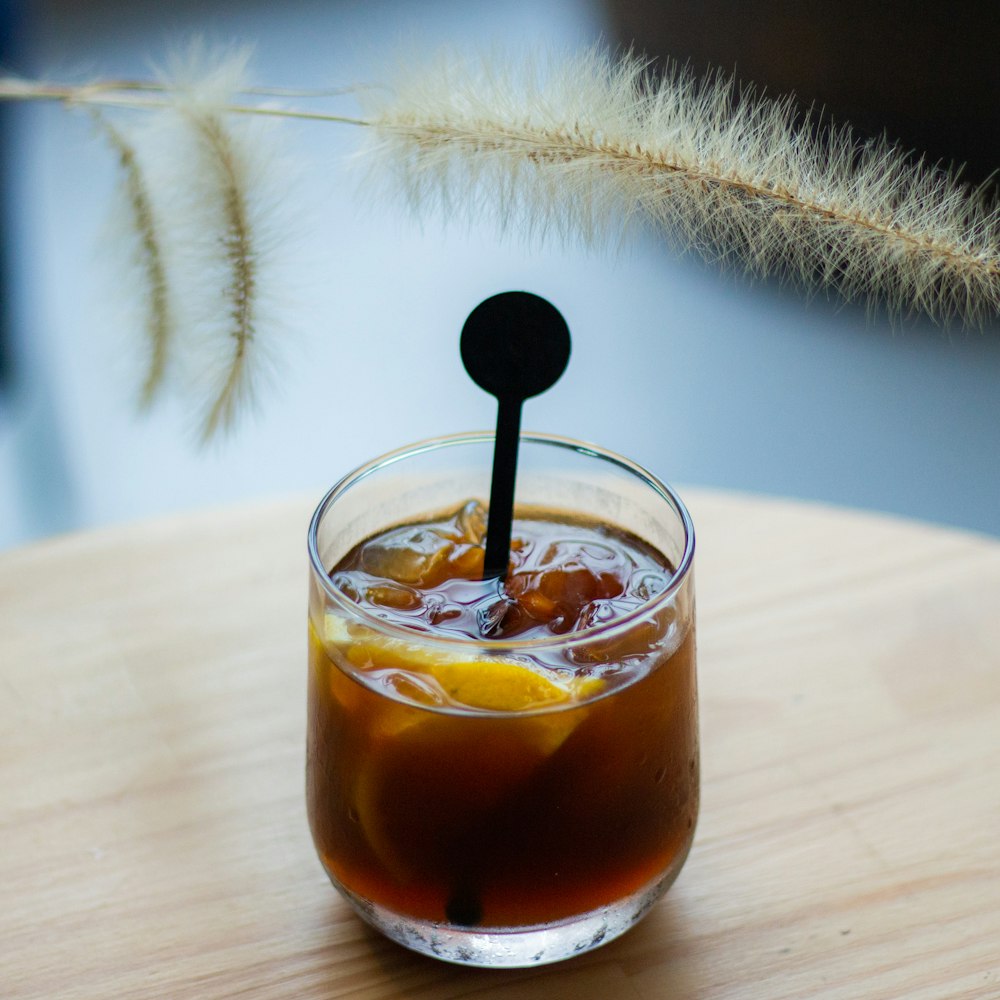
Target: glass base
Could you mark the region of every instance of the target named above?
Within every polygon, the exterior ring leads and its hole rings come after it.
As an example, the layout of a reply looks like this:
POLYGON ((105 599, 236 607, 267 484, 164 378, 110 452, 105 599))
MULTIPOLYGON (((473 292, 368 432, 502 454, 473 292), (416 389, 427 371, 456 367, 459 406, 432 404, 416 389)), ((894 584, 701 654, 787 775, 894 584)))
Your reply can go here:
POLYGON ((686 850, 662 876, 646 887, 611 905, 556 923, 514 928, 470 928, 407 917, 351 893, 334 880, 334 884, 364 920, 388 938, 416 952, 448 962, 464 965, 493 968, 519 968, 558 962, 589 951, 618 937, 638 922, 663 895, 675 879, 685 859, 686 850))

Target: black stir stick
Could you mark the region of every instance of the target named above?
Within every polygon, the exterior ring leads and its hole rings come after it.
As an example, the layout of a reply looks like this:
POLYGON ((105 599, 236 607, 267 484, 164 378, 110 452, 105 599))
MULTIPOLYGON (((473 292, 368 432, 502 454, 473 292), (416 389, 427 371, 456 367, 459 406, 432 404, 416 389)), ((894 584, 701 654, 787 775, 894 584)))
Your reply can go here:
POLYGON ((509 563, 519 433, 523 401, 551 387, 564 372, 570 356, 570 337, 567 325, 559 311, 545 299, 522 290, 497 294, 478 305, 469 316, 463 328, 460 345, 463 363, 473 382, 498 399, 498 408, 483 578, 505 578, 509 563))

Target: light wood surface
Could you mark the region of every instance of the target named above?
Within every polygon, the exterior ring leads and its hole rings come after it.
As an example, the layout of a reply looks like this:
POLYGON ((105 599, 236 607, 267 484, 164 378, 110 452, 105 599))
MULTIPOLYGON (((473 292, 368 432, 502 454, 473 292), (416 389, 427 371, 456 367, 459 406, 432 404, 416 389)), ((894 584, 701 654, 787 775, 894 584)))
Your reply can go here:
POLYGON ((694 849, 676 885, 640 926, 602 949, 562 965, 510 972, 460 969, 411 954, 364 928, 329 886, 311 849, 303 803, 306 578, 305 535, 309 499, 146 523, 48 542, 0 556, 0 998, 371 997, 573 1000, 657 998, 1000 998, 1000 542, 940 529, 789 502, 690 492, 698 539, 703 808, 694 849))

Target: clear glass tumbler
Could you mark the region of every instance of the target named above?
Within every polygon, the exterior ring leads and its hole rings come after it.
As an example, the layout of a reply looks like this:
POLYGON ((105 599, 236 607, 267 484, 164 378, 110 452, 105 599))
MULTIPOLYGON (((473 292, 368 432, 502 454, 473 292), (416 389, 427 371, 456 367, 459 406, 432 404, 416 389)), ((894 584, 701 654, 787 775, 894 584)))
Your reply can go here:
POLYGON ((561 960, 611 940, 639 920, 677 877, 693 839, 699 796, 692 522, 674 491, 634 463, 589 444, 543 435, 521 435, 516 510, 536 508, 586 519, 638 536, 665 556, 671 570, 651 597, 624 615, 578 631, 527 640, 466 639, 419 631, 386 621, 358 605, 336 587, 329 572, 355 545, 388 527, 423 520, 472 498, 488 498, 493 435, 473 433, 426 441, 377 459, 346 476, 326 494, 312 518, 308 539, 310 560, 307 807, 315 848, 333 884, 369 924, 408 948, 452 962, 491 967, 524 966, 561 960), (427 672, 442 664, 453 670, 479 669, 490 684, 521 683, 526 669, 567 680, 568 697, 556 703, 525 710, 438 704, 424 696, 427 672))

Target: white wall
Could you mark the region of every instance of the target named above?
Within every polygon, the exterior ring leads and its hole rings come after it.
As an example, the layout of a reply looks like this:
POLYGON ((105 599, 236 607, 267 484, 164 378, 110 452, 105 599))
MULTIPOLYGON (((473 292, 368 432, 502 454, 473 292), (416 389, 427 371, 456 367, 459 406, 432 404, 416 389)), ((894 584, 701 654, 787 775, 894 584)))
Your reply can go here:
MULTIPOLYGON (((8 197, 14 269, 13 308, 23 379, 19 391, 0 403, 0 546, 55 532, 174 510, 324 487, 363 459, 419 437, 491 425, 493 402, 468 383, 456 346, 463 319, 477 302, 496 291, 521 287, 546 295, 564 312, 574 336, 574 359, 559 386, 526 406, 524 426, 591 439, 630 455, 672 482, 778 493, 900 513, 1000 534, 1000 424, 993 413, 1000 383, 1000 328, 948 335, 921 321, 893 326, 853 308, 743 281, 642 237, 618 254, 500 241, 492 226, 459 227, 435 218, 419 227, 398 205, 361 202, 346 164, 360 137, 346 125, 297 125, 287 129, 289 148, 304 160, 296 198, 307 207, 299 245, 301 283, 283 308, 285 365, 256 413, 228 442, 200 451, 192 444, 189 416, 174 402, 138 418, 131 403, 135 387, 121 360, 126 333, 100 235, 116 178, 114 161, 84 116, 38 106, 17 108, 12 152, 16 170, 8 197)), ((210 39, 241 38, 257 43, 256 76, 272 85, 309 87, 378 80, 398 43, 578 47, 600 37, 604 27, 598 3, 587 0, 355 2, 79 4, 39 0, 25 41, 28 72, 138 76, 169 42, 201 29, 210 39)))

